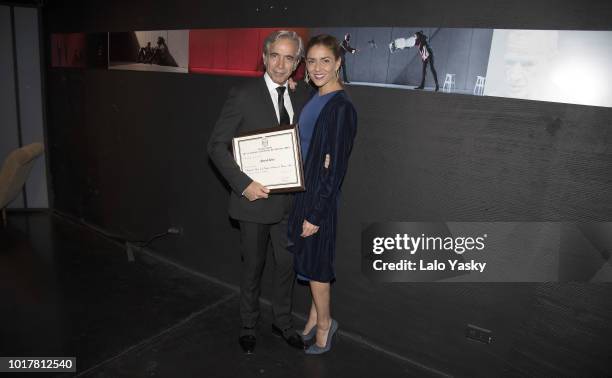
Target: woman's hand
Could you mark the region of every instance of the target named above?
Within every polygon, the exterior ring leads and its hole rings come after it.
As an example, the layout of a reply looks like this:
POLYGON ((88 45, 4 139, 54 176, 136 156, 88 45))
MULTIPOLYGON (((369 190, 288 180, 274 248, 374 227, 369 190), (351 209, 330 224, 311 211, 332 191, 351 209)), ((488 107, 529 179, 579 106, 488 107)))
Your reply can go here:
POLYGON ((319 226, 314 225, 310 223, 306 220, 304 220, 303 225, 303 230, 301 235, 300 236, 304 238, 308 237, 314 234, 319 231, 319 226))
POLYGON ((289 89, 293 92, 295 91, 297 86, 297 82, 292 79, 294 78, 289 78, 288 81, 288 85, 289 89))

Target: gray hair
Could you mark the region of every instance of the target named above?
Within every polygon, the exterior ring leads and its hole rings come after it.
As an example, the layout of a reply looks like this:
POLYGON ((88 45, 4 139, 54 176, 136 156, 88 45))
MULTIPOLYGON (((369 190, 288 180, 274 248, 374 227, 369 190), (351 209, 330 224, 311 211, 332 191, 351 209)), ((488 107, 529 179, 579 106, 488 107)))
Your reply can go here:
POLYGON ((300 36, 296 32, 292 31, 283 30, 279 30, 274 32, 267 36, 264 41, 263 48, 263 53, 267 56, 269 52, 269 48, 272 44, 280 39, 285 38, 293 41, 297 44, 298 48, 297 54, 296 58, 299 59, 303 57, 304 53, 304 47, 303 42, 300 36))

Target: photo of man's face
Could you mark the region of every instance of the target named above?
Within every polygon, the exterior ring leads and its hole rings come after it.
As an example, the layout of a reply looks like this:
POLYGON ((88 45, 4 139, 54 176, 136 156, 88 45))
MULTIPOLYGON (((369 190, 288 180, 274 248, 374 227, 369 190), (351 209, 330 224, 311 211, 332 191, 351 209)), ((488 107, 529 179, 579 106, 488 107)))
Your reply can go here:
POLYGON ((507 53, 504 57, 506 80, 509 85, 510 93, 511 97, 521 98, 527 96, 528 92, 528 86, 531 78, 536 67, 539 63, 534 57, 528 57, 511 53, 507 53))
POLYGON ((549 63, 555 54, 557 42, 557 31, 517 30, 508 31, 503 61, 504 65, 505 81, 507 85, 507 97, 530 99, 534 98, 534 91, 537 91, 538 85, 542 85, 541 81, 545 79, 542 75, 546 70, 549 63))

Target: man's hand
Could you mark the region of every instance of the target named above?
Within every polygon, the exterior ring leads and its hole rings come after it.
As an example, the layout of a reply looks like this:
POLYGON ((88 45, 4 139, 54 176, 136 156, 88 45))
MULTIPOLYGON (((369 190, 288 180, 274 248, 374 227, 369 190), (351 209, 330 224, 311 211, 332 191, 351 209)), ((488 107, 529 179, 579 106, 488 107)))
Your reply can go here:
POLYGON ((253 180, 247 187, 244 191, 243 194, 248 200, 252 202, 262 198, 267 199, 269 194, 270 190, 261 184, 253 180))
POLYGON ((300 236, 304 238, 310 236, 314 234, 319 231, 319 226, 314 225, 310 223, 306 220, 304 220, 303 225, 303 230, 301 235, 300 236))

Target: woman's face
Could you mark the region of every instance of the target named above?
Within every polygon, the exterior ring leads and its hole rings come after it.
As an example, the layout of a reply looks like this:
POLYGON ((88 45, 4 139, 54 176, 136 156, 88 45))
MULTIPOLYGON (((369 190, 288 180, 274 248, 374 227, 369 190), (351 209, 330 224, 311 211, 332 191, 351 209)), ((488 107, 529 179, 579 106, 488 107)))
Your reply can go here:
POLYGON ((337 71, 339 68, 341 63, 340 59, 335 58, 332 50, 322 45, 315 45, 310 48, 307 54, 306 61, 306 68, 310 78, 317 87, 322 87, 328 84, 333 84, 338 80, 337 71))

